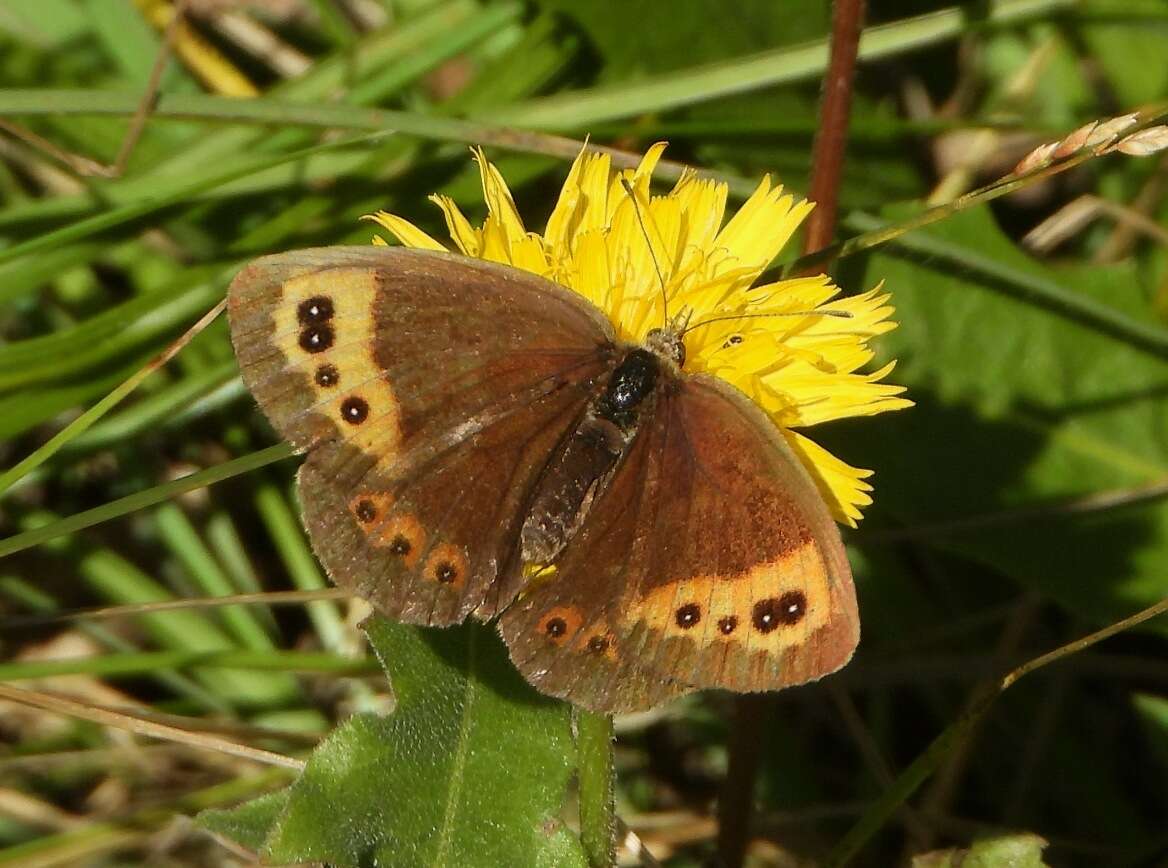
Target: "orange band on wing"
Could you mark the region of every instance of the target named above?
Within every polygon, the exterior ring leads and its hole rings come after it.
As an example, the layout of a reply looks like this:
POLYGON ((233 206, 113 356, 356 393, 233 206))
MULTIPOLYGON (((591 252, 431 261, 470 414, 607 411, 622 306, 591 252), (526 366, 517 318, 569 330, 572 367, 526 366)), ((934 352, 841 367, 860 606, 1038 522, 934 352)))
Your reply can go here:
POLYGON ((314 411, 334 421, 344 438, 366 452, 378 455, 379 464, 388 465, 396 454, 401 442, 400 410, 392 388, 374 357, 375 345, 373 307, 376 296, 376 271, 363 268, 338 268, 322 272, 310 272, 288 279, 283 285, 283 302, 273 309, 274 326, 273 342, 287 358, 290 367, 302 369, 315 390, 314 411))
POLYGON ((641 622, 666 636, 689 637, 702 644, 718 642, 737 642, 756 650, 776 652, 782 647, 805 642, 812 633, 826 624, 831 614, 831 593, 824 564, 813 541, 809 540, 798 548, 735 576, 700 576, 657 587, 638 600, 630 600, 624 609, 629 623, 641 622))

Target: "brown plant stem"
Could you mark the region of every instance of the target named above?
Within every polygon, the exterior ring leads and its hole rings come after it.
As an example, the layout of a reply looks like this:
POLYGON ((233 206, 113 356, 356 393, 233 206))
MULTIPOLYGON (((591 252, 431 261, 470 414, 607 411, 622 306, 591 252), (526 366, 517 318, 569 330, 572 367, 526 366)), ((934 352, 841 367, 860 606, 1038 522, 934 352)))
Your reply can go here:
POLYGON ((158 49, 145 89, 122 142, 114 162, 108 173, 109 177, 121 177, 135 148, 144 132, 161 88, 162 78, 173 51, 174 45, 186 16, 188 0, 176 0, 172 8, 171 18, 164 30, 162 42, 158 49))
POLYGON ((859 40, 866 13, 866 0, 837 0, 833 5, 831 49, 829 65, 824 77, 819 128, 814 145, 812 171, 807 198, 817 204, 808 221, 803 253, 811 253, 829 245, 834 238, 838 211, 838 197, 844 162, 852 100, 854 74, 859 40))
POLYGON ((748 694, 735 698, 728 747, 728 764, 726 777, 718 804, 718 850, 721 868, 741 868, 750 839, 753 817, 753 799, 762 740, 766 729, 765 724, 773 703, 769 696, 748 694))
MULTIPOLYGON (((836 0, 833 4, 830 58, 823 82, 819 130, 814 144, 809 196, 817 205, 808 222, 803 253, 811 253, 830 244, 834 236, 837 220, 839 187, 842 175, 852 99, 852 90, 859 38, 864 25, 867 0, 836 0)), ((723 868, 741 868, 750 842, 755 785, 766 721, 772 704, 767 696, 748 696, 736 698, 730 737, 728 770, 718 808, 718 851, 723 868)))
POLYGON ((0 698, 13 702, 90 721, 101 725, 119 728, 142 735, 218 752, 246 760, 300 770, 305 766, 303 760, 233 741, 211 733, 198 732, 157 722, 134 714, 103 708, 61 696, 0 684, 0 698))

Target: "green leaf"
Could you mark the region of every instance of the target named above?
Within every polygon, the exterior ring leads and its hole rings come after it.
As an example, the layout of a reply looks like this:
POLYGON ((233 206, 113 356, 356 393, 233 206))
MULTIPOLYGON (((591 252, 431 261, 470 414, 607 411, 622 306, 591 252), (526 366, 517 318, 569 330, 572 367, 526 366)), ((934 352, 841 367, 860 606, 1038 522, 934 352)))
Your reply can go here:
POLYGON ((1046 868, 1042 853, 1048 842, 1035 834, 1019 834, 981 841, 966 849, 952 849, 932 852, 914 857, 911 868, 1046 868))
POLYGON ((285 789, 263 795, 235 807, 227 809, 207 809, 198 814, 196 820, 199 825, 214 833, 234 840, 253 850, 259 850, 263 845, 276 821, 287 806, 290 791, 285 789))
POLYGON ((398 708, 389 716, 357 715, 341 726, 315 751, 300 779, 289 790, 288 802, 262 850, 271 862, 325 861, 343 866, 497 866, 584 864, 579 842, 563 830, 557 818, 574 761, 567 705, 539 696, 520 679, 492 628, 474 624, 441 631, 412 628, 378 619, 369 623, 366 634, 392 680, 398 708))
MULTIPOLYGON (((1147 739, 1162 771, 1168 771, 1168 699, 1152 694, 1140 694, 1133 697, 1133 705, 1147 739)), ((1165 778, 1161 776, 1159 781, 1163 782, 1165 778)))
POLYGON ((565 826, 555 821, 549 821, 544 828, 545 839, 540 841, 539 847, 532 855, 531 864, 538 868, 586 868, 588 863, 578 838, 565 826))
POLYGON ((878 469, 875 517, 882 516, 910 526, 923 525, 923 539, 992 566, 1097 622, 1128 614, 1163 597, 1168 588, 1168 505, 1161 499, 1078 515, 1058 511, 1058 503, 1102 492, 1123 491, 1168 478, 1168 429, 1165 425, 1168 366, 1119 339, 1025 301, 1025 283, 1040 280, 1067 295, 1152 326, 1153 319, 1134 269, 1127 266, 1050 268, 1026 256, 1001 234, 987 209, 964 212, 911 236, 944 241, 947 256, 919 258, 891 249, 871 256, 867 283, 883 279, 892 293, 900 328, 880 340, 883 352, 901 361, 892 379, 908 385, 916 408, 863 424, 863 436, 839 448, 850 461, 878 469), (945 530, 948 520, 979 520, 996 516, 997 523, 945 530), (1010 511, 1037 506, 1051 507, 1047 514, 1010 516, 1010 511), (992 277, 978 266, 983 260, 995 263, 992 277))

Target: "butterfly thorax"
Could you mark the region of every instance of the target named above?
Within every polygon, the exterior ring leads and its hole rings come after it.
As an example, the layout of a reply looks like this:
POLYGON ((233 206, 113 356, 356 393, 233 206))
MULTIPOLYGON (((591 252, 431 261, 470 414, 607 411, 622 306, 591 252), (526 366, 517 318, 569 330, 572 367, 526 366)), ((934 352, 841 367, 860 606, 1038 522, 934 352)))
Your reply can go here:
POLYGON ((662 331, 649 334, 645 346, 628 348, 599 393, 589 404, 583 416, 555 453, 542 474, 521 532, 521 559, 525 565, 551 565, 581 526, 591 505, 603 491, 635 437, 643 419, 655 403, 660 385, 676 371, 680 341, 670 342, 668 333, 662 331))
POLYGON ((645 348, 657 356, 680 369, 685 364, 686 352, 681 330, 673 327, 658 329, 651 329, 645 337, 645 348))

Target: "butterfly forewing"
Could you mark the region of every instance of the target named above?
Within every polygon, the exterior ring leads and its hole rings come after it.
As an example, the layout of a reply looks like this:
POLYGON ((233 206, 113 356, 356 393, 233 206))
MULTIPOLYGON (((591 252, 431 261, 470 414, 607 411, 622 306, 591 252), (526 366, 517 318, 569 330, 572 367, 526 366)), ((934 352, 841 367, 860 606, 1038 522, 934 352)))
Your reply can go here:
POLYGON ((679 694, 710 686, 745 691, 770 690, 815 679, 840 667, 853 653, 859 630, 854 589, 838 532, 811 480, 771 422, 743 394, 713 378, 674 376, 655 398, 622 465, 555 566, 555 579, 537 586, 502 616, 502 630, 520 670, 543 690, 597 710, 626 711, 649 707, 679 694))
POLYGON ((313 546, 335 582, 368 598, 383 613, 416 623, 451 624, 473 611, 487 618, 519 588, 500 581, 511 560, 525 503, 546 461, 612 367, 613 341, 607 321, 578 297, 535 276, 486 263, 438 253, 375 247, 307 250, 260 259, 239 274, 228 295, 232 333, 244 380, 277 430, 310 455, 300 474, 301 497, 313 546))

